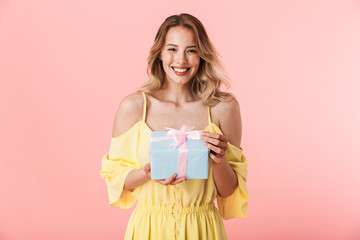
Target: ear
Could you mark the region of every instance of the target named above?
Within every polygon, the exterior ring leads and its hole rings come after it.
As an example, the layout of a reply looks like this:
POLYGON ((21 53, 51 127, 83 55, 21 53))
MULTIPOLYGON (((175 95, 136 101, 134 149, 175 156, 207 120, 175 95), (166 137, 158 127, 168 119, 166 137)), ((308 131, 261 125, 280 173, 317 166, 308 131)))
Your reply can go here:
POLYGON ((162 62, 162 57, 160 52, 159 57, 159 58, 162 62))

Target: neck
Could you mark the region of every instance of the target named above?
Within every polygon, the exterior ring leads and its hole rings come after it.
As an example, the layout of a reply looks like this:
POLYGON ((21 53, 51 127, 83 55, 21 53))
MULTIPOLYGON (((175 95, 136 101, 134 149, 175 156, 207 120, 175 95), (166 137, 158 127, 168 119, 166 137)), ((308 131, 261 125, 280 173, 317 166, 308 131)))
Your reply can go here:
POLYGON ((186 84, 180 84, 169 81, 166 81, 164 85, 159 91, 162 100, 165 101, 169 101, 174 103, 178 105, 180 105, 187 102, 195 101, 195 100, 191 93, 190 86, 190 82, 186 84))

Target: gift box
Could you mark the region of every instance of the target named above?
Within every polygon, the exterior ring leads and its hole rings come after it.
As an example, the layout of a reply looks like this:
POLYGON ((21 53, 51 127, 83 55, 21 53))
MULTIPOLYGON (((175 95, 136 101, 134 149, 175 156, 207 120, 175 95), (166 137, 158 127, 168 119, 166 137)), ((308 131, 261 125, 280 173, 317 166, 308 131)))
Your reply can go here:
POLYGON ((167 128, 170 131, 153 131, 151 135, 149 157, 151 172, 151 179, 166 179, 175 173, 177 174, 176 178, 185 177, 188 179, 208 179, 208 167, 209 162, 208 158, 209 150, 204 144, 204 142, 201 138, 201 131, 192 131, 192 127, 184 126, 179 130, 167 128))

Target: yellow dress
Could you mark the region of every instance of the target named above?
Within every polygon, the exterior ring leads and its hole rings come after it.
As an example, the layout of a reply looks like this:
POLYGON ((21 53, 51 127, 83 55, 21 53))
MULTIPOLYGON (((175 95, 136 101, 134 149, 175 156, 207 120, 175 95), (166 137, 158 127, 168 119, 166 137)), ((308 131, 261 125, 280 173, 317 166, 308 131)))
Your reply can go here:
MULTIPOLYGON (((110 151, 102 157, 102 167, 100 174, 105 180, 107 186, 110 205, 125 209, 129 209, 138 201, 137 205, 128 222, 125 239, 133 239, 144 240, 148 239, 159 240, 183 239, 190 240, 194 239, 219 240, 227 239, 222 219, 239 218, 245 218, 247 214, 247 202, 249 198, 247 187, 247 161, 242 150, 229 143, 226 153, 227 160, 236 173, 238 181, 238 186, 230 197, 223 198, 218 195, 212 175, 212 161, 209 157, 209 179, 190 179, 176 185, 163 185, 151 180, 131 191, 123 190, 123 186, 127 175, 132 170, 142 168, 149 160, 149 150, 151 130, 145 122, 146 112, 146 97, 143 92, 144 102, 143 119, 132 126, 128 131, 117 137, 111 138, 110 151), (213 205, 216 198, 218 209, 213 205)), ((214 133, 222 133, 219 127, 211 121, 209 111, 209 123, 205 130, 214 133)))

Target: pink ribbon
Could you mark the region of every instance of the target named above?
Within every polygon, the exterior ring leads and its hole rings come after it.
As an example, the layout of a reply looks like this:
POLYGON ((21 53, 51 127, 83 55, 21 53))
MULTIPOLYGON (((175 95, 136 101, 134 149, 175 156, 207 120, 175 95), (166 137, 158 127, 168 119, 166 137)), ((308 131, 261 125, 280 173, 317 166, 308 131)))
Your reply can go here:
POLYGON ((200 140, 201 138, 201 133, 204 131, 192 131, 193 127, 187 126, 188 125, 183 125, 179 130, 171 128, 165 128, 169 130, 166 137, 151 137, 151 141, 160 141, 165 140, 174 139, 174 143, 173 143, 168 146, 173 146, 174 149, 179 146, 178 170, 177 178, 186 177, 187 161, 187 152, 188 152, 186 140, 189 139, 195 139, 200 140))

